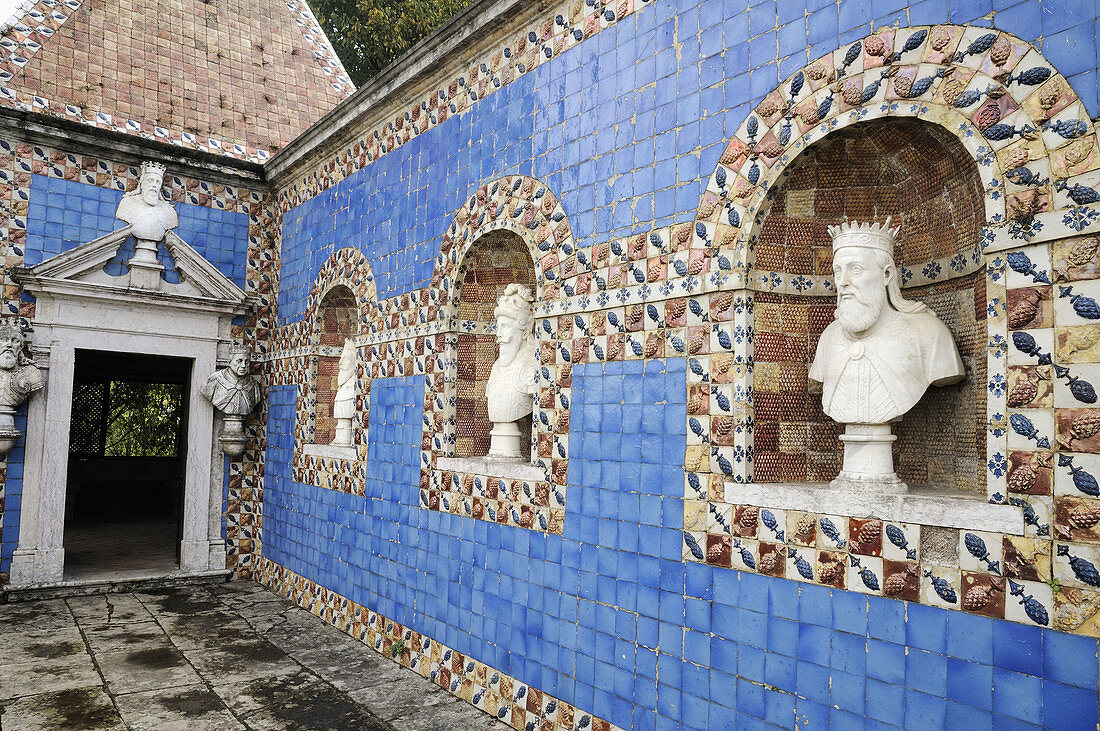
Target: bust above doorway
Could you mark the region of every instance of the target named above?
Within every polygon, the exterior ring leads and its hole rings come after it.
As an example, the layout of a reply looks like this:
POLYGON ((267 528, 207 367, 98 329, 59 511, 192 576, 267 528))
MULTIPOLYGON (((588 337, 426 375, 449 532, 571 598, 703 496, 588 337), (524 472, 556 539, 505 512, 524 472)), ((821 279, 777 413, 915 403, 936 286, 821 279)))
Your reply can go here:
POLYGON ((68 462, 59 456, 68 454, 75 357, 77 349, 175 357, 189 360, 191 377, 183 386, 187 408, 186 420, 182 534, 179 567, 171 575, 197 575, 226 572, 226 549, 222 531, 224 469, 222 451, 216 440, 214 408, 200 392, 207 375, 229 362, 232 322, 252 309, 254 300, 170 229, 155 246, 157 267, 141 267, 139 254, 130 242, 135 232, 131 224, 30 267, 13 269, 11 277, 35 298, 34 335, 30 351, 46 376, 46 397, 31 400, 27 422, 25 473, 19 540, 11 564, 11 588, 58 585, 64 582, 64 553, 63 542, 68 462), (163 275, 174 268, 172 282, 163 275))

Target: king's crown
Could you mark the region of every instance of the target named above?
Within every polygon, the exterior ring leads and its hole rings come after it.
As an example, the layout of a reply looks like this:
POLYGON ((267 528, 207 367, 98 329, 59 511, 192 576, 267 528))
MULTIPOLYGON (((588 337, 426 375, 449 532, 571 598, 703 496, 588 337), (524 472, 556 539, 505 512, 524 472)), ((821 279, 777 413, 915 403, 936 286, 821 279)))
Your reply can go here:
POLYGON ((838 226, 829 226, 828 232, 832 238, 834 252, 840 248, 849 246, 881 250, 892 256, 895 241, 900 231, 900 227, 890 228, 891 218, 887 217, 883 224, 846 222, 838 226))
POLYGON ((0 319, 0 334, 4 337, 14 337, 20 340, 24 340, 24 332, 17 319, 10 317, 4 317, 0 319))
POLYGON ((160 163, 151 161, 146 161, 141 163, 140 176, 144 177, 148 174, 154 174, 163 179, 166 172, 166 166, 160 163))

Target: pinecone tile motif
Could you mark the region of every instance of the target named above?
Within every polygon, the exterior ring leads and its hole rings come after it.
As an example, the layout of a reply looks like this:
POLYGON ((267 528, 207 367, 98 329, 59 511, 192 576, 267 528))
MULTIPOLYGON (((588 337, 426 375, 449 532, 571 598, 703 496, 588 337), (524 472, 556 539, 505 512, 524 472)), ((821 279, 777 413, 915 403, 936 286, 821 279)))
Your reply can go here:
POLYGON ((906 582, 905 574, 896 573, 888 576, 884 581, 883 590, 884 594, 888 596, 895 596, 899 594, 904 590, 906 582))
POLYGON ((863 42, 865 52, 870 56, 877 57, 882 56, 886 49, 885 41, 881 35, 876 34, 866 37, 863 42))
POLYGON ((1017 464, 1010 470, 1008 477, 1008 489, 1013 492, 1022 493, 1036 493, 1047 494, 1049 490, 1049 478, 1043 480, 1043 485, 1039 485, 1040 477, 1045 471, 1048 475, 1052 465, 1052 456, 1048 453, 1013 452, 1011 455, 1012 461, 1017 464))
POLYGON ((797 517, 793 527, 792 536, 796 541, 805 545, 813 545, 816 534, 816 521, 812 516, 806 515, 802 515, 797 517))
POLYGON ((1003 67, 1012 55, 1012 44, 1006 36, 1000 36, 994 43, 990 50, 989 60, 998 67, 1003 67))
POLYGON ((933 30, 930 42, 931 48, 938 52, 944 52, 947 47, 952 41, 952 32, 943 26, 938 26, 933 30))
POLYGON ((870 543, 876 541, 881 535, 881 524, 877 522, 871 522, 863 525, 860 529, 858 534, 858 538, 861 543, 870 543))
POLYGON ((819 578, 821 582, 826 584, 835 585, 840 577, 844 574, 842 565, 834 562, 830 562, 821 566, 818 573, 819 578))
POLYGON ((1094 261, 1100 247, 1100 237, 1092 236, 1081 240, 1074 244, 1069 253, 1067 259, 1070 265, 1076 267, 1086 266, 1094 261))
POLYGON ((1042 296, 1038 289, 1027 289, 1017 298, 1008 315, 1010 329, 1020 329, 1028 327, 1036 318, 1040 311, 1042 296))
POLYGON ((1072 509, 1068 516, 1069 523, 1075 528, 1083 530, 1087 530, 1093 528, 1100 520, 1100 505, 1092 502, 1086 503, 1082 502, 1072 509))
POLYGON ((778 552, 773 551, 762 554, 757 563, 758 572, 769 575, 774 575, 779 567, 783 566, 783 562, 778 552))
POLYGON ((964 587, 961 605, 964 610, 993 616, 999 616, 1003 613, 1004 599, 1004 580, 997 577, 987 577, 968 574, 964 578, 963 583, 964 587))
POLYGON ((1056 414, 1058 426, 1058 441, 1061 447, 1070 451, 1100 453, 1100 441, 1096 438, 1100 431, 1100 409, 1057 409, 1056 414))
POLYGON ((1026 406, 1032 402, 1038 394, 1036 379, 1029 379, 1016 385, 1008 394, 1007 403, 1008 407, 1019 408, 1026 406))

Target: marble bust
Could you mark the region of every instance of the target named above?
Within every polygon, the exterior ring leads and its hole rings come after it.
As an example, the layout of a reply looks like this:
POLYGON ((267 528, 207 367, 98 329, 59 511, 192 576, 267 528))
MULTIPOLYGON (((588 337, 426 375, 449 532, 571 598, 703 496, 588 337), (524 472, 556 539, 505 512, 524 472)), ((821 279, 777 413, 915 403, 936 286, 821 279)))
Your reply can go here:
POLYGON ((833 270, 837 291, 836 319, 822 333, 808 377, 823 384, 822 403, 826 415, 846 425, 843 469, 834 483, 855 483, 869 488, 906 489, 893 471, 890 424, 897 421, 916 404, 930 385, 941 386, 958 382, 966 375, 951 332, 926 305, 902 297, 892 251, 899 229, 891 229, 889 217, 884 225, 847 223, 828 228, 833 241, 833 270))
POLYGON ((130 270, 130 285, 146 289, 158 289, 161 285, 161 275, 165 269, 158 256, 158 243, 163 241, 168 231, 178 227, 178 217, 174 207, 165 200, 162 194, 165 166, 154 162, 143 162, 138 187, 122 196, 115 217, 130 224, 130 231, 135 241, 135 253, 126 263, 130 270))
POLYGON ((494 311, 497 330, 498 356, 491 369, 486 386, 488 416, 492 425, 489 457, 501 459, 523 459, 520 430, 517 421, 532 414, 533 398, 537 391, 535 380, 536 372, 536 342, 533 329, 532 294, 528 287, 514 283, 507 286, 494 311))
POLYGON ((219 440, 224 451, 232 456, 239 456, 244 450, 247 440, 243 427, 243 419, 255 409, 261 398, 261 391, 259 383, 249 375, 250 363, 250 351, 246 346, 235 345, 230 348, 229 366, 209 376, 200 391, 225 418, 219 440))
POLYGON ((22 435, 15 425, 14 418, 16 408, 20 405, 33 393, 43 388, 44 378, 41 372, 24 352, 25 340, 23 332, 17 321, 13 319, 6 318, 0 321, 0 455, 7 454, 22 435))
POLYGON ((142 162, 139 183, 136 189, 127 193, 122 197, 116 214, 117 218, 131 225, 131 231, 135 239, 158 242, 164 239, 166 232, 178 227, 178 216, 173 206, 165 200, 162 194, 163 180, 166 170, 165 166, 154 162, 142 162))
POLYGON ((336 421, 335 436, 330 444, 338 446, 349 446, 353 444, 352 431, 352 422, 355 412, 357 356, 355 344, 351 338, 346 338, 340 357, 337 378, 337 391, 334 398, 333 407, 333 417, 336 421))

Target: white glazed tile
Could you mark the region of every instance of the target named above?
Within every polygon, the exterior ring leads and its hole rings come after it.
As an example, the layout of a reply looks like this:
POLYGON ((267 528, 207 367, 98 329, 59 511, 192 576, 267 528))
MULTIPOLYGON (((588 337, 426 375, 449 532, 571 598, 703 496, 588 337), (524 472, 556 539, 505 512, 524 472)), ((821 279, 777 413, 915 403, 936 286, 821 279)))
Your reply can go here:
POLYGON ((1056 323, 1060 327, 1100 322, 1100 280, 1087 280, 1055 284, 1053 288, 1053 301, 1056 323))
POLYGON ((1097 401, 1097 389, 1100 389, 1100 364, 1082 364, 1065 366, 1065 377, 1054 377, 1054 404, 1056 408, 1086 408, 1095 406, 1097 401))
POLYGON ((1085 497, 1100 497, 1100 455, 1080 453, 1059 452, 1055 457, 1054 476, 1054 495, 1080 498, 1085 497), (1078 487, 1076 483, 1080 483, 1082 489, 1078 487))

